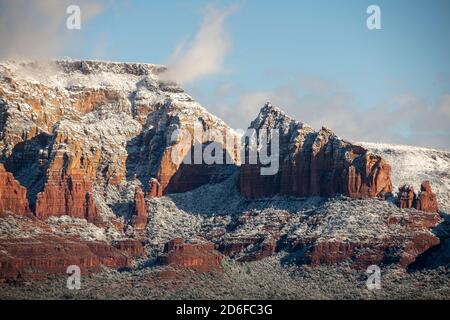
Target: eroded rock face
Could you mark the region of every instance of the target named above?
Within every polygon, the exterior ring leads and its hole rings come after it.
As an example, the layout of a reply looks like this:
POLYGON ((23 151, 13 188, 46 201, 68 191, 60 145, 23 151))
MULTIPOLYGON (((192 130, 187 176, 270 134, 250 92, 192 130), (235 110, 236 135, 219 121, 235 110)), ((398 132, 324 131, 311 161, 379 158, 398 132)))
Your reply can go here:
POLYGON ((392 231, 376 237, 360 237, 357 241, 353 239, 317 239, 313 237, 306 237, 288 244, 289 251, 305 250, 302 262, 312 266, 318 266, 323 264, 330 265, 345 261, 350 261, 353 267, 360 269, 364 269, 373 264, 380 265, 396 264, 401 267, 406 268, 416 261, 417 257, 421 254, 440 243, 440 239, 430 231, 439 224, 442 220, 438 214, 418 211, 412 211, 402 211, 390 215, 387 220, 382 222, 387 224, 392 231))
POLYGON ((140 186, 136 186, 135 189, 134 203, 133 216, 133 221, 134 227, 137 232, 141 232, 144 231, 148 221, 148 212, 144 194, 140 186))
POLYGON ((431 186, 429 181, 424 181, 421 185, 420 191, 417 196, 412 185, 405 185, 399 188, 398 197, 397 203, 400 208, 414 208, 418 210, 427 212, 436 213, 440 210, 438 210, 437 196, 432 191, 431 186))
POLYGON ((399 188, 398 199, 398 204, 400 208, 413 208, 416 200, 416 194, 415 194, 413 186, 407 185, 405 185, 399 188))
POLYGON ((95 241, 80 241, 76 239, 70 239, 53 236, 47 236, 35 238, 23 238, 3 239, 0 243, 0 281, 14 281, 40 279, 47 277, 49 275, 66 275, 67 266, 74 265, 79 266, 82 272, 90 272, 99 271, 101 265, 112 268, 131 267, 131 261, 126 254, 113 247, 107 243, 95 241))
POLYGON ((13 175, 5 170, 4 166, 0 162, 0 217, 2 217, 9 213, 13 213, 19 215, 31 215, 26 194, 27 192, 26 188, 20 185, 20 183, 14 179, 13 175))
POLYGON ((151 198, 160 197, 163 195, 161 186, 158 180, 154 178, 153 177, 150 181, 149 185, 148 196, 151 198))
POLYGON ((435 231, 442 220, 439 214, 420 211, 413 209, 406 210, 400 209, 390 201, 380 201, 376 199, 355 200, 344 197, 334 197, 330 199, 322 198, 312 198, 305 200, 287 202, 282 198, 252 202, 252 208, 230 221, 226 220, 226 228, 220 228, 222 220, 218 219, 206 230, 208 239, 217 244, 218 250, 236 261, 249 261, 262 259, 275 253, 281 253, 282 261, 313 266, 337 264, 343 262, 348 262, 355 268, 366 268, 372 264, 383 265, 396 265, 407 268, 417 260, 418 256, 439 244, 439 239, 435 231), (285 209, 286 203, 289 209, 285 209))
MULTIPOLYGON (((5 164, 7 172, 0 166, 0 219, 6 211, 21 215, 29 212, 27 201, 40 219, 65 215, 85 219, 104 229, 86 224, 72 233, 91 232, 84 239, 122 239, 125 222, 122 217, 132 217, 136 238, 114 242, 114 247, 99 241, 89 242, 67 239, 35 237, 33 225, 15 231, 15 238, 9 238, 0 249, 2 268, 13 280, 35 268, 59 274, 67 263, 80 264, 85 269, 95 269, 101 264, 117 267, 128 265, 120 251, 126 252, 126 257, 142 255, 148 216, 145 194, 150 198, 160 197, 166 194, 189 191, 205 184, 223 181, 235 172, 240 161, 237 143, 221 146, 224 156, 231 159, 230 165, 180 164, 172 156, 182 159, 192 154, 198 144, 203 152, 210 144, 209 137, 201 136, 198 140, 171 139, 176 129, 185 129, 195 136, 193 129, 198 126, 203 130, 214 129, 235 141, 239 137, 222 121, 209 113, 175 84, 162 81, 157 77, 164 67, 144 64, 129 64, 71 60, 52 63, 50 72, 33 63, 0 63, 0 162, 5 164), (18 237, 25 229, 31 236, 29 241, 18 237), (137 186, 133 196, 134 175, 146 191, 137 186), (106 225, 114 227, 120 236, 106 232, 106 225)), ((222 225, 210 240, 217 244, 220 251, 239 261, 250 261, 262 259, 280 250, 306 250, 305 259, 310 265, 329 264, 349 259, 358 266, 394 260, 406 266, 421 253, 437 243, 438 239, 429 232, 440 220, 434 195, 429 184, 423 184, 421 193, 416 197, 413 190, 405 190, 401 208, 417 208, 426 212, 411 210, 382 221, 401 228, 385 233, 386 237, 379 239, 379 233, 366 240, 361 236, 366 230, 353 239, 354 234, 346 230, 318 238, 317 231, 324 233, 339 224, 329 223, 330 215, 316 215, 304 211, 302 217, 283 213, 276 222, 271 212, 264 225, 250 226, 241 233, 230 230, 228 225, 222 225), (288 219, 304 219, 308 222, 294 221, 290 226, 288 219)), ((280 171, 274 175, 262 176, 259 165, 244 164, 240 170, 240 193, 247 198, 269 197, 278 194, 300 197, 342 194, 354 198, 383 198, 392 191, 389 165, 380 157, 341 139, 325 127, 317 131, 288 117, 271 105, 266 105, 251 126, 256 129, 280 129, 280 171)), ((207 271, 220 268, 221 255, 215 251, 212 243, 197 239, 175 239, 167 244, 165 253, 158 261, 172 266, 207 271)), ((347 220, 348 224, 373 219, 365 206, 360 207, 367 214, 364 219, 354 218, 347 220)), ((56 230, 50 221, 33 219, 46 226, 47 236, 56 230)), ((61 234, 72 225, 60 220, 61 234)), ((243 228, 246 220, 259 218, 240 216, 243 228)), ((12 217, 5 217, 4 225, 9 227, 12 217)), ((370 230, 378 231, 378 225, 370 230)), ((152 199, 156 202, 166 199, 152 199)))
POLYGON ((129 155, 129 161, 134 167, 139 169, 138 177, 144 185, 149 184, 149 196, 156 197, 166 194, 190 191, 205 184, 219 182, 231 176, 229 168, 239 163, 239 140, 237 134, 222 121, 210 114, 199 105, 193 101, 166 101, 163 105, 158 105, 159 109, 149 115, 146 125, 149 130, 143 130, 140 136, 134 142, 133 146, 138 152, 129 155), (202 156, 205 149, 211 144, 211 139, 207 136, 208 129, 221 134, 222 139, 217 139, 223 157, 222 164, 207 164, 202 156), (194 157, 195 149, 200 150, 201 157, 198 164, 194 157), (227 140, 235 142, 227 144, 227 140), (185 104, 189 102, 189 109, 185 104))
POLYGON ((168 242, 165 247, 164 254, 159 257, 158 258, 159 263, 177 268, 188 268, 203 272, 207 272, 215 270, 221 269, 221 265, 222 255, 215 251, 215 247, 214 244, 198 238, 194 239, 187 239, 177 238, 168 242))
MULTIPOLYGON (((172 160, 172 150, 182 158, 191 150, 195 140, 172 141, 172 133, 178 128, 192 131, 195 124, 200 124, 203 130, 216 129, 226 136, 238 137, 223 121, 211 114, 187 94, 178 85, 160 80, 159 75, 166 67, 154 65, 90 61, 63 60, 50 62, 0 62, 0 161, 28 191, 28 199, 32 209, 37 208, 37 214, 42 217, 65 214, 81 216, 80 210, 89 218, 95 210, 93 200, 104 196, 102 191, 111 186, 122 188, 121 184, 132 184, 130 177, 136 175, 145 187, 150 186, 148 193, 153 197, 172 192, 181 192, 230 176, 227 171, 223 176, 200 165, 201 170, 193 170, 172 160), (69 190, 73 176, 82 174, 93 187, 90 191, 88 185, 69 190), (86 197, 73 211, 66 206, 74 196, 77 200, 86 197), (93 208, 88 213, 86 207, 93 208)), ((238 154, 233 147, 226 148, 234 163, 238 163, 238 154)), ((103 206, 96 206, 102 217, 111 217, 112 213, 103 206)), ((198 143, 207 143, 208 138, 201 135, 198 143)))
POLYGON ((59 216, 66 215, 77 218, 83 218, 90 222, 100 226, 104 223, 99 215, 92 193, 91 183, 85 177, 83 173, 74 171, 67 177, 53 179, 48 181, 45 186, 44 191, 38 194, 37 199, 35 212, 37 217, 41 219, 46 219, 51 216, 59 216))
POLYGON ((439 238, 429 233, 421 232, 416 232, 407 237, 394 237, 386 239, 373 240, 365 242, 339 241, 334 240, 330 241, 317 241, 312 244, 310 249, 306 252, 303 262, 314 267, 321 265, 332 265, 343 261, 350 260, 354 268, 360 269, 364 269, 371 265, 382 265, 394 263, 404 268, 406 268, 413 263, 420 254, 439 244, 439 238))
POLYGON ((144 248, 141 241, 140 240, 132 239, 124 239, 126 240, 114 241, 113 246, 123 252, 127 252, 130 257, 141 257, 144 253, 144 248))
POLYGON ((279 151, 280 167, 278 172, 274 175, 261 175, 259 164, 249 164, 248 155, 245 164, 241 165, 240 182, 240 189, 243 196, 249 198, 269 197, 278 194, 301 197, 312 196, 329 196, 341 194, 354 198, 371 198, 376 197, 383 198, 392 191, 392 184, 390 178, 392 168, 380 157, 370 153, 361 146, 354 145, 341 139, 328 129, 324 127, 317 132, 307 125, 296 121, 290 118, 279 109, 267 103, 250 127, 256 130, 278 130, 280 145, 279 151))
POLYGON ((422 211, 435 213, 438 212, 438 208, 437 197, 432 191, 431 186, 429 181, 424 181, 421 185, 421 190, 419 194, 418 195, 416 203, 416 209, 422 211))

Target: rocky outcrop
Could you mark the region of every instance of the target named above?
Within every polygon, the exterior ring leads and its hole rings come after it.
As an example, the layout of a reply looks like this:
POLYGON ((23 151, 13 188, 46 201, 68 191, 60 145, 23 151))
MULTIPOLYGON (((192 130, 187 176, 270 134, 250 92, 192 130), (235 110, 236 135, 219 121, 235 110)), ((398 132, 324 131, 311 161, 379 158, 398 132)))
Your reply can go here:
POLYGON ((28 203, 27 197, 26 195, 27 191, 25 187, 21 186, 19 182, 14 179, 13 175, 5 170, 4 166, 0 162, 0 218, 10 213, 21 215, 29 215, 31 214, 28 203))
POLYGON ((158 257, 158 262, 163 265, 169 265, 176 268, 187 268, 202 272, 206 272, 221 269, 221 265, 222 255, 217 252, 213 243, 208 242, 203 239, 198 238, 192 239, 186 239, 178 238, 172 240, 167 243, 164 250, 164 254, 158 257))
POLYGON ((237 134, 222 121, 210 114, 194 101, 172 101, 168 100, 156 111, 149 115, 147 124, 149 131, 143 131, 140 137, 136 140, 134 148, 137 152, 129 156, 129 162, 134 164, 135 168, 141 169, 137 174, 138 178, 146 184, 150 184, 149 192, 151 196, 160 196, 166 194, 190 191, 205 184, 218 182, 222 181, 230 176, 230 168, 239 163, 239 139, 237 134), (207 163, 203 155, 207 154, 208 148, 217 150, 217 154, 222 154, 218 163, 207 163), (208 131, 217 134, 213 138, 209 136, 208 131))
POLYGON ((150 198, 161 197, 162 195, 162 189, 158 180, 154 178, 151 178, 150 181, 149 186, 148 195, 150 198))
POLYGON ((99 271, 101 265, 112 268, 131 267, 131 261, 126 254, 104 242, 92 241, 82 241, 75 239, 70 239, 53 236, 47 236, 35 238, 23 238, 3 239, 0 243, 0 281, 14 281, 40 279, 47 277, 49 275, 60 275, 65 276, 67 267, 71 265, 76 265, 80 267, 82 273, 99 271))
POLYGON ((403 186, 399 188, 398 197, 398 204, 399 208, 413 208, 415 204, 416 200, 416 194, 415 194, 413 186, 409 185, 403 185, 403 186))
POLYGON ((303 258, 302 262, 314 267, 321 265, 332 265, 347 260, 351 261, 353 267, 359 269, 365 269, 371 265, 383 265, 395 263, 401 267, 406 268, 414 262, 418 256, 434 246, 439 245, 439 239, 430 233, 422 232, 412 233, 406 237, 401 236, 384 239, 373 240, 365 242, 359 242, 332 240, 328 241, 317 241, 310 245, 303 258))
POLYGON ((440 210, 438 210, 437 196, 432 191, 431 186, 429 181, 424 181, 421 185, 421 190, 417 196, 412 185, 405 185, 399 188, 398 197, 397 203, 400 208, 414 208, 418 210, 432 213, 436 213, 440 210))
POLYGON ((416 202, 416 209, 419 210, 427 212, 435 213, 439 211, 438 209, 437 196, 432 191, 431 186, 429 181, 424 181, 421 185, 421 190, 419 194, 418 195, 416 202))
MULTIPOLYGON (((202 133, 209 129, 217 130, 238 143, 238 135, 221 120, 211 114, 174 83, 160 80, 159 76, 166 68, 158 65, 90 61, 62 60, 50 62, 0 62, 0 159, 28 191, 30 205, 42 217, 62 214, 68 211, 66 204, 73 194, 66 192, 71 175, 83 174, 87 181, 95 186, 95 198, 102 197, 102 188, 132 183, 130 177, 136 175, 144 186, 150 185, 148 193, 152 198, 169 193, 191 190, 207 183, 220 181, 230 176, 230 172, 222 169, 223 165, 213 166, 203 164, 183 165, 171 158, 173 152, 182 158, 189 154, 195 144, 208 145, 210 138, 202 133), (190 139, 173 140, 172 135, 176 129, 185 130, 193 134, 190 139), (201 129, 198 137, 194 138, 193 130, 196 126, 201 129)), ((239 163, 239 153, 234 145, 228 146, 222 141, 225 152, 233 164, 239 163)), ((86 207, 89 202, 81 201, 79 206, 86 207)), ((87 191, 90 202, 94 191, 87 191)), ((111 216, 109 212, 101 212, 102 216, 111 216)), ((100 205, 100 211, 107 207, 100 205)), ((74 216, 82 216, 77 212, 74 216)))
POLYGON ((99 226, 103 225, 103 220, 99 214, 92 193, 91 183, 87 179, 82 172, 73 171, 68 177, 50 179, 46 184, 43 191, 37 195, 37 199, 35 213, 38 218, 43 219, 53 216, 58 216, 67 215, 72 217, 85 219, 89 222, 93 223, 99 226))
POLYGON ((134 202, 133 211, 133 226, 134 224, 135 231, 140 232, 144 231, 148 221, 148 211, 146 203, 144 194, 140 186, 137 185, 135 188, 134 202))
MULTIPOLYGON (((354 145, 339 138, 329 129, 324 127, 317 132, 307 125, 296 121, 290 118, 279 109, 268 103, 261 110, 257 118, 252 123, 249 129, 254 129, 258 133, 266 131, 271 147, 272 143, 272 136, 269 130, 276 130, 279 134, 279 169, 277 173, 272 175, 261 175, 261 168, 265 166, 258 164, 250 164, 248 151, 240 172, 240 189, 243 196, 249 198, 269 197, 278 194, 301 197, 312 196, 329 196, 341 194, 354 198, 371 198, 376 197, 383 198, 392 191, 392 184, 390 179, 391 168, 381 157, 373 154, 361 146, 354 145)), ((270 151, 276 155, 277 150, 270 151)))
POLYGON ((126 240, 121 240, 113 242, 113 246, 120 250, 120 251, 125 252, 131 257, 139 257, 143 256, 144 252, 144 248, 142 242, 142 241, 134 239, 124 239, 126 240))
POLYGON ((380 234, 370 236, 363 233, 356 238, 354 233, 343 238, 338 236, 328 237, 317 235, 294 238, 283 245, 286 250, 292 252, 302 252, 301 263, 313 266, 326 265, 331 265, 349 260, 353 267, 359 269, 364 269, 374 264, 379 266, 393 264, 406 268, 413 264, 419 256, 440 243, 440 239, 430 231, 438 225, 442 220, 438 214, 418 211, 405 211, 399 210, 391 214, 385 219, 380 220, 380 234), (381 229, 386 230, 381 233, 381 229))
MULTIPOLYGON (((250 198, 270 197, 277 194, 299 197, 345 195, 351 198, 384 198, 392 191, 390 167, 383 158, 361 147, 342 140, 326 127, 316 131, 307 125, 292 119, 270 104, 266 105, 251 126, 254 130, 275 129, 280 131, 279 170, 275 175, 261 175, 262 164, 244 163, 240 169, 239 136, 222 121, 208 112, 177 85, 158 79, 165 67, 143 64, 64 60, 43 66, 39 63, 19 62, 0 62, 0 162, 5 164, 8 173, 0 166, 0 211, 2 231, 10 237, 0 249, 0 254, 11 277, 16 278, 34 268, 59 273, 66 263, 80 263, 85 269, 95 269, 101 264, 115 266, 128 265, 122 257, 143 256, 149 215, 146 198, 160 197, 170 193, 185 192, 207 184, 221 182, 239 170, 241 195, 250 198), (213 137, 202 134, 211 128, 233 143, 221 140, 216 151, 222 151, 225 165, 208 164, 203 160, 198 164, 178 162, 211 149, 213 137), (21 215, 28 213, 27 196, 30 206, 41 220, 34 219, 44 226, 39 230, 27 222, 17 228, 20 217, 4 216, 6 211, 21 215), (124 237, 124 226, 131 221, 135 228, 133 238, 113 243, 89 242, 79 239, 119 239, 124 237), (46 219, 65 215, 85 219, 103 229, 73 219, 46 219), (74 239, 57 239, 47 235, 67 233, 81 237, 74 239), (177 129, 187 131, 191 137, 173 136, 177 129), (45 231, 48 238, 36 236, 45 231), (199 128, 200 137, 194 133, 199 128), (23 239, 25 233, 30 242, 23 239)), ((377 219, 365 201, 352 201, 349 206, 316 214, 322 205, 292 215, 283 202, 280 209, 270 201, 264 217, 241 215, 233 205, 243 200, 234 192, 234 180, 229 178, 226 190, 221 190, 218 202, 229 196, 234 199, 229 212, 213 205, 210 211, 214 219, 201 219, 200 232, 222 252, 239 261, 259 260, 281 250, 305 252, 304 261, 312 265, 335 263, 349 258, 358 266, 395 260, 406 266, 419 254, 436 243, 437 239, 428 229, 439 223, 436 200, 429 184, 424 184, 419 195, 406 188, 400 202, 401 208, 417 208, 422 211, 396 209, 401 213, 383 217, 383 233, 379 232, 380 223, 373 223, 367 230, 365 224, 377 219), (364 202, 353 216, 346 215, 352 208, 364 202), (359 234, 355 235, 354 225, 358 226, 359 234), (214 214, 216 208, 225 214, 214 214), (236 219, 242 220, 242 225, 235 224, 236 219), (346 216, 345 224, 340 218, 346 216)), ((158 262, 176 267, 209 270, 219 269, 221 257, 212 243, 199 239, 175 239, 168 243, 158 262)), ((189 215, 194 207, 183 202, 204 199, 188 195, 172 200, 179 210, 189 215)), ((154 219, 158 226, 168 227, 164 220, 172 218, 159 216, 154 219)), ((152 199, 149 203, 163 204, 167 199, 152 199)), ((204 205, 199 212, 207 213, 204 205)))

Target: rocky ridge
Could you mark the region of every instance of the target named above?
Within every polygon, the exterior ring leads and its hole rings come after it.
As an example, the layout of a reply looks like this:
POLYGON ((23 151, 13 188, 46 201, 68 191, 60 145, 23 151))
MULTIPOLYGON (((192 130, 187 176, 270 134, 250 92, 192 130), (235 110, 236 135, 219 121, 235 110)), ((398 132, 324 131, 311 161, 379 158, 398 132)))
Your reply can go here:
MULTIPOLYGON (((261 176, 261 165, 248 164, 237 148, 240 137, 222 121, 208 112, 175 84, 161 81, 159 76, 166 68, 157 65, 68 60, 47 63, 25 62, 0 62, 0 154, 0 222, 0 238, 4 239, 1 278, 17 279, 22 274, 33 273, 29 263, 39 265, 38 270, 60 273, 68 263, 80 262, 87 270, 98 270, 101 264, 116 268, 133 266, 132 262, 148 264, 157 261, 165 265, 204 271, 219 270, 223 254, 243 264, 284 253, 283 262, 315 266, 348 262, 357 269, 372 264, 395 264, 405 268, 412 265, 418 256, 439 245, 442 237, 431 232, 442 222, 437 205, 447 211, 449 184, 436 183, 431 174, 434 194, 429 183, 423 183, 420 194, 416 195, 403 187, 396 199, 393 186, 400 186, 397 174, 404 169, 386 151, 350 143, 338 137, 327 127, 316 131, 306 124, 296 121, 271 104, 266 104, 251 125, 252 129, 277 129, 280 133, 280 171, 274 175, 261 176), (216 130, 235 142, 231 147, 223 144, 224 155, 232 160, 230 165, 182 164, 173 161, 173 152, 181 159, 191 156, 196 145, 203 151, 212 140, 206 135, 185 140, 171 137, 179 128, 191 132, 197 127, 216 130), (74 260, 58 259, 58 250, 61 246, 75 253, 74 260), (35 250, 23 250, 32 241, 49 245, 37 245, 35 250)), ((414 173, 407 177, 416 183, 414 173)), ((419 178, 428 179, 427 172, 419 178)))
POLYGON ((309 125, 299 122, 289 117, 278 108, 268 103, 261 109, 259 116, 251 124, 250 128, 257 130, 278 130, 280 145, 279 156, 280 168, 277 174, 264 176, 259 174, 262 164, 249 164, 249 160, 241 166, 240 186, 242 195, 249 198, 269 197, 277 194, 300 197, 313 196, 330 196, 341 194, 354 198, 384 198, 392 193, 391 168, 383 158, 370 152, 363 147, 346 142, 334 134, 330 129, 323 127, 318 131, 314 131, 309 125))

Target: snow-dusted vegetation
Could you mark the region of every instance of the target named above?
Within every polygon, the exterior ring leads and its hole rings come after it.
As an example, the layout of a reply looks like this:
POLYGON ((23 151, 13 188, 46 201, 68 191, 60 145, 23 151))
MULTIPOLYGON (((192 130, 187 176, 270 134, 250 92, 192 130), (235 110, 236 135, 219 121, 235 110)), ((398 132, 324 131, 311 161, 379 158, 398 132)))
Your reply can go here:
POLYGON ((98 274, 82 277, 82 286, 80 290, 67 290, 66 285, 66 278, 54 278, 41 282, 29 283, 25 286, 14 286, 2 287, 1 298, 72 299, 269 299, 448 299, 450 292, 450 278, 447 270, 442 268, 409 273, 397 268, 388 268, 382 269, 380 290, 368 290, 366 284, 368 275, 363 271, 353 269, 346 265, 331 267, 324 266, 315 268, 282 265, 282 256, 274 256, 260 261, 245 263, 240 263, 227 259, 223 261, 223 271, 211 273, 197 273, 193 271, 164 268, 149 268, 128 272, 120 272, 106 269, 98 274))
POLYGON ((450 152, 431 149, 420 147, 396 145, 378 143, 361 143, 362 145, 375 153, 379 154, 392 166, 392 182, 396 191, 401 186, 405 184, 409 184, 414 186, 417 191, 422 181, 426 180, 430 180, 433 190, 438 196, 438 201, 442 211, 450 213, 450 152))

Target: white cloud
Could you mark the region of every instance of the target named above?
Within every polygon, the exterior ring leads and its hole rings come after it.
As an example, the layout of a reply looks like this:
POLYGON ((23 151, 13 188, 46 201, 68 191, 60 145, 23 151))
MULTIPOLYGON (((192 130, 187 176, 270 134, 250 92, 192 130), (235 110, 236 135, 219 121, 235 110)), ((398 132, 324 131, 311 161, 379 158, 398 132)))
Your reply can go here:
POLYGON ((184 84, 190 83, 200 78, 223 71, 223 65, 225 57, 231 47, 231 39, 225 27, 226 20, 236 9, 235 5, 222 10, 212 6, 207 6, 204 11, 203 21, 191 45, 186 41, 180 42, 172 54, 167 64, 168 70, 165 75, 166 79, 175 81, 184 84))

